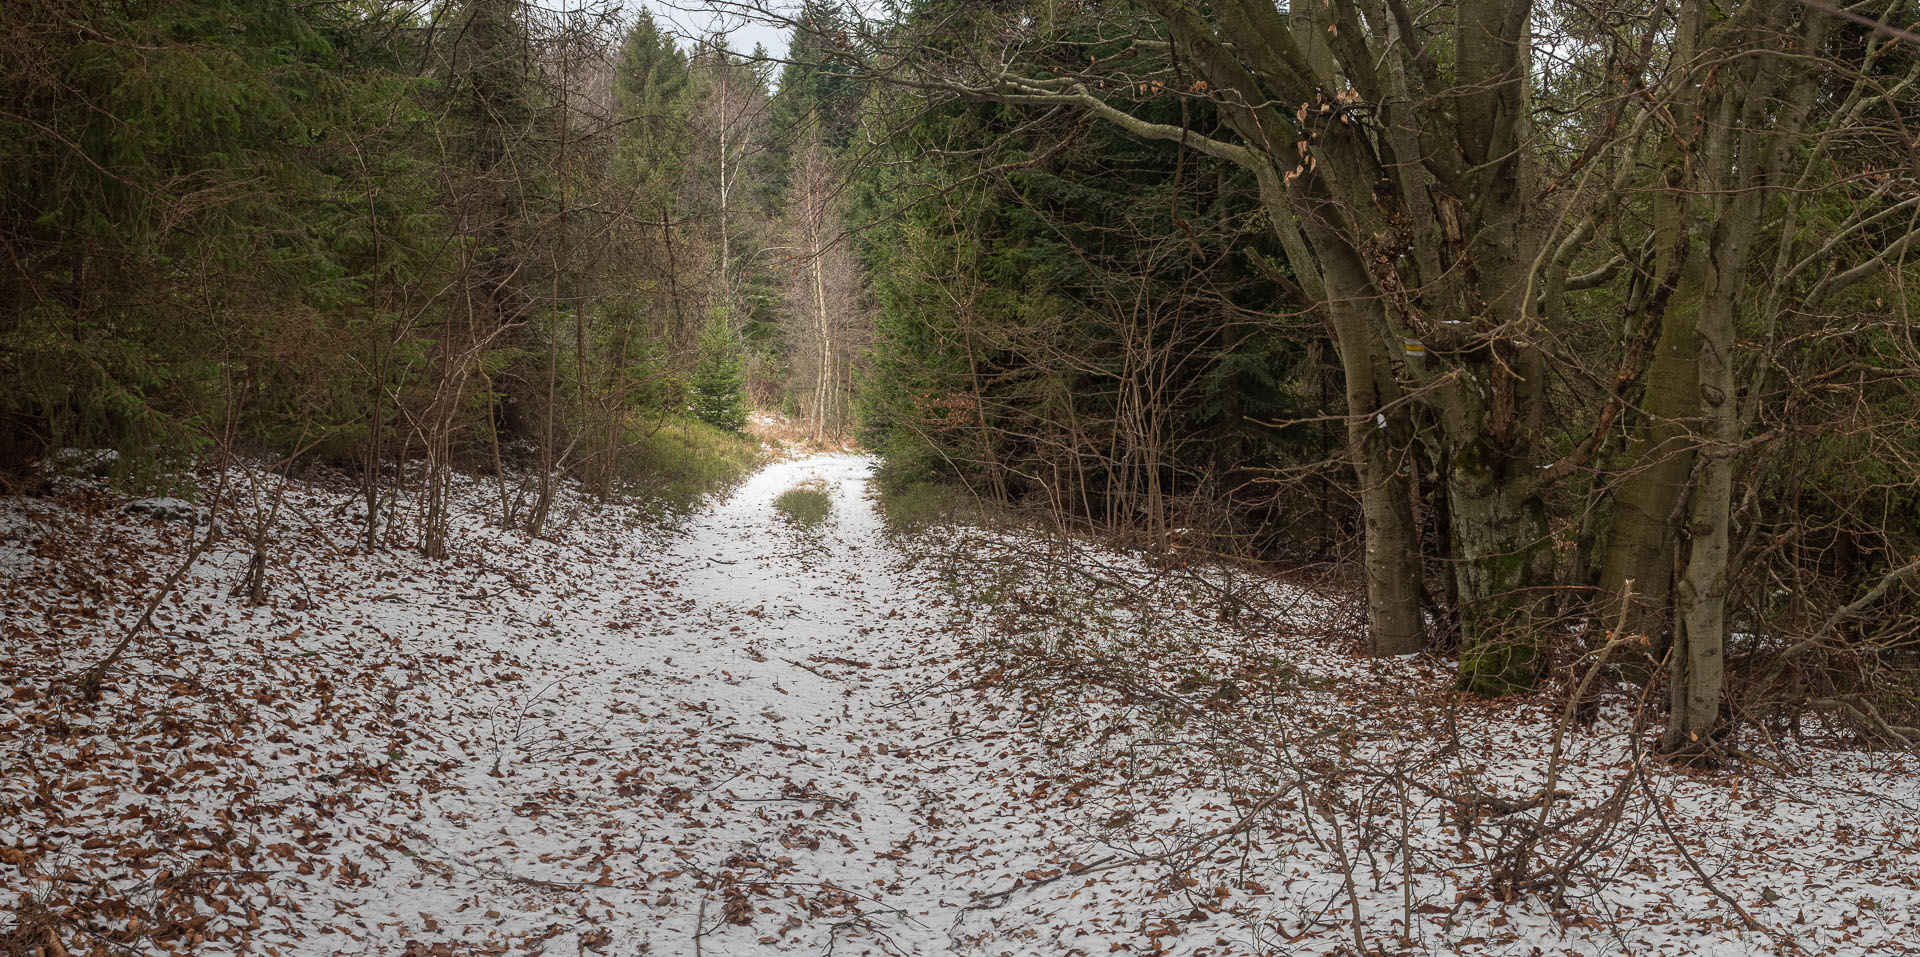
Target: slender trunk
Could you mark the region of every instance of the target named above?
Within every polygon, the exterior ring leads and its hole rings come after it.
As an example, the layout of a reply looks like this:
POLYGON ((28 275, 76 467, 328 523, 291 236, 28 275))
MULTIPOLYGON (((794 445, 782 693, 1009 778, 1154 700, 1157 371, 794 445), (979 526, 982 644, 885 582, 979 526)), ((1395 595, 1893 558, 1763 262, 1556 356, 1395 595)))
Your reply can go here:
POLYGON ((1730 301, 1703 309, 1699 325, 1702 348, 1699 375, 1709 441, 1688 507, 1689 549, 1677 591, 1677 621, 1669 666, 1670 715, 1661 746, 1670 753, 1704 749, 1718 720, 1725 679, 1724 647, 1727 633, 1726 610, 1729 582, 1732 482, 1739 428, 1733 388, 1734 374, 1731 352, 1734 336, 1734 310, 1730 301))
POLYGON ((824 259, 826 252, 823 243, 827 212, 824 199, 818 193, 821 161, 816 141, 809 150, 803 175, 805 184, 804 210, 809 273, 818 349, 816 380, 814 384, 812 437, 815 442, 823 442, 828 435, 833 387, 833 341, 828 305, 825 298, 824 259))
POLYGON ((1347 455, 1359 480, 1371 653, 1378 655, 1411 654, 1426 647, 1426 628, 1419 600, 1422 577, 1416 525, 1411 502, 1411 437, 1405 408, 1388 408, 1400 398, 1399 387, 1380 359, 1380 342, 1359 304, 1372 299, 1350 292, 1367 289, 1360 263, 1333 256, 1327 257, 1326 274, 1328 314, 1345 379, 1347 455))
POLYGON ((364 457, 362 481, 366 512, 364 539, 366 552, 373 552, 379 548, 381 466, 383 458, 383 439, 381 395, 384 391, 384 363, 381 355, 376 353, 374 364, 375 395, 369 409, 369 435, 364 457))
MULTIPOLYGON (((1734 469, 1741 431, 1735 369, 1736 326, 1751 238, 1761 211, 1757 188, 1737 198, 1711 228, 1711 281, 1697 320, 1698 363, 1697 390, 1701 423, 1700 463, 1687 507, 1686 532, 1688 539, 1685 562, 1676 589, 1674 642, 1669 654, 1669 721, 1661 742, 1664 751, 1686 753, 1707 750, 1718 720, 1725 681, 1724 650, 1728 632, 1726 613, 1731 574, 1731 536, 1734 469)), ((1742 154, 1753 157, 1751 147, 1742 154)))
POLYGON ((381 318, 381 282, 383 249, 375 199, 376 191, 370 186, 368 193, 368 219, 372 243, 372 267, 369 280, 368 305, 372 351, 371 364, 372 394, 370 398, 368 416, 368 437, 364 454, 363 487, 366 509, 365 546, 368 553, 377 550, 379 545, 381 464, 383 459, 384 415, 388 354, 387 336, 381 318))
POLYGON ((682 309, 681 297, 677 285, 677 265, 673 242, 673 233, 668 220, 668 209, 663 205, 660 209, 662 238, 666 256, 666 276, 669 300, 673 316, 672 334, 668 338, 670 343, 679 344, 686 334, 686 325, 682 309))
POLYGON ((1704 263, 1690 251, 1686 233, 1685 168, 1676 146, 1669 146, 1664 165, 1669 194, 1655 199, 1655 261, 1647 265, 1653 282, 1639 311, 1639 323, 1659 323, 1653 356, 1647 367, 1639 420, 1631 429, 1625 460, 1627 471, 1616 492, 1607 547, 1598 584, 1599 602, 1593 617, 1596 622, 1620 622, 1628 634, 1644 634, 1654 639, 1656 657, 1665 649, 1668 632, 1663 619, 1670 601, 1678 526, 1694 466, 1696 444, 1691 428, 1699 407, 1699 343, 1697 330, 1704 263), (1629 608, 1620 608, 1628 581, 1635 583, 1629 608))
POLYGON ((1700 461, 1687 509, 1686 530, 1688 537, 1685 563, 1676 588, 1676 625, 1669 655, 1669 717, 1661 749, 1671 753, 1700 753, 1710 749, 1710 734, 1718 723, 1725 678, 1726 609, 1730 583, 1733 476, 1740 435, 1734 351, 1740 292, 1758 204, 1749 194, 1713 227, 1713 281, 1699 311, 1697 393, 1702 422, 1700 461))
POLYGON ((727 54, 720 52, 717 57, 720 82, 719 153, 719 215, 720 267, 719 274, 723 316, 731 329, 734 320, 731 314, 732 300, 730 242, 728 219, 730 194, 729 147, 728 137, 730 132, 729 98, 731 65, 727 54))
POLYGON ((814 311, 814 334, 817 340, 816 360, 818 364, 812 398, 812 439, 816 442, 822 441, 825 435, 826 405, 830 369, 829 344, 824 287, 821 274, 820 251, 814 243, 815 236, 809 235, 810 258, 809 273, 814 311))
POLYGON ((621 430, 630 386, 627 379, 626 370, 634 322, 630 314, 623 311, 616 313, 620 319, 620 327, 611 352, 606 358, 602 403, 604 416, 603 460, 599 473, 598 496, 604 501, 611 497, 616 478, 622 442, 621 430))
MULTIPOLYGON (((535 502, 528 515, 527 532, 536 537, 543 534, 555 493, 557 461, 558 370, 561 302, 563 293, 562 260, 566 250, 568 199, 567 167, 571 109, 566 100, 565 91, 569 76, 568 45, 562 43, 559 78, 562 94, 557 108, 560 122, 555 165, 557 185, 557 206, 554 237, 549 246, 549 341, 545 415, 541 454, 541 469, 535 502)), ((581 392, 580 414, 585 414, 584 389, 584 324, 576 313, 575 320, 577 359, 576 374, 581 392)))
POLYGON ((1364 525, 1364 560, 1367 586, 1371 653, 1378 655, 1408 654, 1422 650, 1426 643, 1426 631, 1419 600, 1421 574, 1405 457, 1412 454, 1403 430, 1386 419, 1370 391, 1352 386, 1356 379, 1364 382, 1366 373, 1355 374, 1349 369, 1347 431, 1348 451, 1358 476, 1364 525))
MULTIPOLYGON (((430 560, 447 558, 448 495, 451 478, 451 436, 454 414, 459 404, 459 379, 455 368, 461 357, 456 353, 441 355, 441 376, 428 411, 423 445, 426 459, 422 494, 421 553, 430 560)), ((442 343, 450 343, 452 339, 452 324, 450 316, 443 326, 442 343)), ((470 295, 467 309, 471 311, 470 295)))

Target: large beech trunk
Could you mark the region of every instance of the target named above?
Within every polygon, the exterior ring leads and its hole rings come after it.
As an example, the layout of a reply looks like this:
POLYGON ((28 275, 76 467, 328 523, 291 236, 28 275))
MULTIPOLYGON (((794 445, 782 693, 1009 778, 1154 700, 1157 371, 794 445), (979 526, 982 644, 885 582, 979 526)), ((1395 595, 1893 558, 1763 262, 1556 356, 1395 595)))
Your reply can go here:
POLYGON ((1531 686, 1544 663, 1545 642, 1538 608, 1553 592, 1543 587, 1551 578, 1553 553, 1549 539, 1544 501, 1530 487, 1532 461, 1508 459, 1481 442, 1472 442, 1455 449, 1448 464, 1446 487, 1453 559, 1451 563, 1463 640, 1458 680, 1462 689, 1484 697, 1511 694, 1531 686))

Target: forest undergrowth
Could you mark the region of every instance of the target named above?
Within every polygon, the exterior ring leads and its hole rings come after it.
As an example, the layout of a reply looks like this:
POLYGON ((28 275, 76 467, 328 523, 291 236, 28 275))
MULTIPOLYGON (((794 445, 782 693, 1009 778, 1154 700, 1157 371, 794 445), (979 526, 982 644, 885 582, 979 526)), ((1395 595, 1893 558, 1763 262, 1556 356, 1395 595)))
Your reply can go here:
POLYGON ((1438 655, 1366 658, 1362 599, 1348 583, 1188 557, 1116 549, 1015 520, 994 531, 955 525, 906 546, 947 582, 981 669, 980 683, 1018 699, 1028 729, 1064 767, 1104 767, 1119 783, 1076 795, 1107 853, 1057 881, 1112 867, 1148 867, 1159 874, 1157 895, 1177 895, 1200 913, 1232 913, 1265 952, 1428 953, 1531 946, 1578 953, 1832 953, 1912 951, 1912 886, 1893 869, 1868 878, 1869 859, 1917 847, 1900 818, 1920 809, 1910 785, 1911 755, 1877 754, 1847 727, 1814 725, 1713 772, 1678 767, 1656 755, 1658 690, 1618 680, 1622 669, 1648 669, 1646 639, 1612 635, 1600 650, 1566 661, 1535 694, 1488 702, 1458 692, 1455 665, 1438 655), (1273 892, 1266 907, 1227 904, 1227 886, 1273 892))

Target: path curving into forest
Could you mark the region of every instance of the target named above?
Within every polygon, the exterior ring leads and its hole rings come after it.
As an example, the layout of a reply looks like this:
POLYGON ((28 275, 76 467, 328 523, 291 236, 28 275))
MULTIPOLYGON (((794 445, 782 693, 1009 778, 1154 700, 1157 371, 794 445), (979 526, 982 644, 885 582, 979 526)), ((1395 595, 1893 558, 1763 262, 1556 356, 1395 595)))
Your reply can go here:
POLYGON ((902 571, 903 558, 888 541, 869 486, 873 463, 866 457, 840 454, 790 459, 763 467, 730 497, 695 516, 661 562, 674 583, 667 615, 618 653, 626 667, 673 690, 655 703, 647 731, 662 756, 701 738, 701 766, 681 772, 655 767, 644 774, 656 792, 677 788, 693 796, 675 806, 688 865, 716 885, 644 914, 655 953, 685 951, 699 932, 705 953, 748 953, 759 949, 843 952, 944 953, 993 934, 991 912, 977 907, 971 896, 1009 888, 1024 870, 1049 866, 1058 855, 1041 822, 1000 786, 1040 757, 1004 729, 962 725, 950 674, 958 651, 941 610, 947 601, 936 584, 902 571), (805 483, 824 483, 834 506, 816 529, 797 530, 773 508, 776 496, 805 483), (707 924, 695 931, 704 904, 707 924))
MULTIPOLYGON (((392 910, 407 926, 391 943, 434 940, 411 916, 429 914, 457 939, 538 936, 546 921, 563 921, 563 936, 618 953, 666 954, 1057 953, 1055 912, 1008 905, 1025 872, 1054 873, 1071 864, 1066 828, 1025 801, 1046 758, 1000 711, 965 690, 943 587, 912 571, 885 533, 870 487, 874 461, 858 454, 826 454, 774 461, 666 536, 622 557, 578 568, 580 601, 559 609, 537 644, 513 643, 534 718, 514 732, 498 778, 478 754, 459 793, 428 802, 432 853, 453 864, 420 908, 392 910), (811 529, 796 528, 774 508, 775 497, 802 484, 824 486, 833 504, 827 519, 811 529)), ((380 906, 371 896, 353 903, 363 916, 380 906)))

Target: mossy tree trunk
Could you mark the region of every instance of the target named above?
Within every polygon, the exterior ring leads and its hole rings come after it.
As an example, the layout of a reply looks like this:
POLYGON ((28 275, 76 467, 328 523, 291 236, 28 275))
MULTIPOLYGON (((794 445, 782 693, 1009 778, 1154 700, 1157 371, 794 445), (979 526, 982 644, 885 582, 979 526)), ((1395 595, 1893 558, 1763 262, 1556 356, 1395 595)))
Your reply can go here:
POLYGON ((1666 622, 1676 561, 1678 520, 1691 485, 1696 449, 1692 427, 1699 408, 1699 345, 1697 327, 1705 264, 1692 241, 1684 155, 1672 141, 1663 146, 1661 166, 1665 191, 1653 200, 1654 227, 1637 299, 1629 306, 1626 336, 1653 339, 1637 415, 1628 420, 1624 467, 1614 495, 1609 536, 1601 565, 1593 621, 1596 628, 1618 623, 1625 634, 1651 637, 1656 657, 1665 651, 1668 636, 1666 622))
POLYGON ((1534 464, 1530 458, 1515 459, 1494 449, 1484 440, 1472 440, 1454 451, 1447 466, 1446 489, 1453 558, 1451 563, 1463 642, 1459 671, 1459 687, 1480 696, 1497 696, 1524 690, 1533 683, 1544 663, 1545 638, 1539 612, 1553 592, 1544 586, 1551 581, 1553 558, 1544 500, 1527 489, 1534 464))

